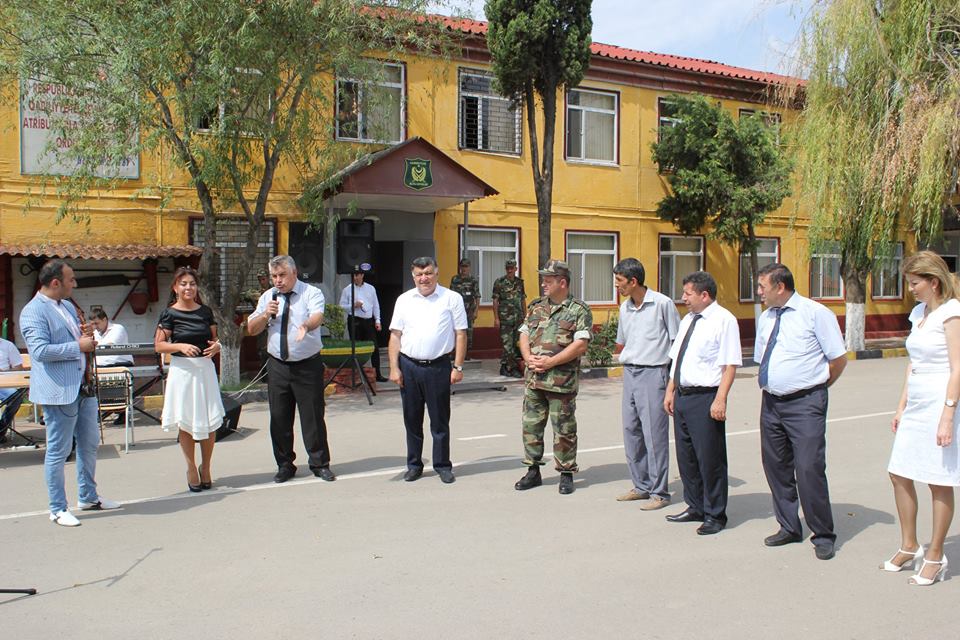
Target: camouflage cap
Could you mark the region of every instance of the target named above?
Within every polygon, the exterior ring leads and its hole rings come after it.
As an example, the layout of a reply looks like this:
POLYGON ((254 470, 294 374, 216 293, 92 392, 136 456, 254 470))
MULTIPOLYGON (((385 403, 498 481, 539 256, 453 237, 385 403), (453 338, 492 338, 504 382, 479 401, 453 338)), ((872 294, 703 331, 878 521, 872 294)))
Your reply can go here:
POLYGON ((256 274, 257 278, 264 277, 269 277, 269 272, 265 269, 259 269, 256 274))
POLYGON ((568 265, 565 261, 554 259, 550 259, 543 269, 538 270, 539 275, 552 276, 557 276, 566 277, 569 281, 570 274, 570 270, 568 265))
POLYGON ((517 261, 514 259, 510 259, 506 260, 505 265, 506 268, 517 267, 517 261))
POLYGON ((471 266, 471 261, 467 258, 462 258, 459 262, 459 266, 471 266))

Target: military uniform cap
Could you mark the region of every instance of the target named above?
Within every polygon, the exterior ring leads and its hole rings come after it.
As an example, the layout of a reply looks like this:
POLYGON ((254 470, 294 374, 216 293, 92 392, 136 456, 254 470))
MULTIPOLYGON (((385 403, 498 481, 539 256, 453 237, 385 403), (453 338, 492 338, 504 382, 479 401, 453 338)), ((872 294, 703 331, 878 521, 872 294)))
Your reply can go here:
POLYGON ((565 277, 569 279, 570 275, 569 265, 564 261, 555 259, 550 259, 543 269, 538 270, 539 275, 552 276, 558 276, 565 277))
POLYGON ((258 278, 263 277, 269 277, 269 275, 266 269, 260 269, 258 270, 256 275, 258 278))
POLYGON ((505 267, 508 268, 513 267, 517 267, 517 261, 514 259, 507 259, 505 263, 505 267))
POLYGON ((459 266, 471 266, 471 261, 467 258, 461 258, 459 262, 459 266))

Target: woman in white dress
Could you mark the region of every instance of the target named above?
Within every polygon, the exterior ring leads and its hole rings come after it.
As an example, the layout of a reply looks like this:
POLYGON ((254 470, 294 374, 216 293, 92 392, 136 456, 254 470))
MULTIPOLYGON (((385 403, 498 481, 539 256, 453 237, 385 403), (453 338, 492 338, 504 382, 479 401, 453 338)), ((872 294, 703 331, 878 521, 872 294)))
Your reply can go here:
POLYGON ((960 460, 956 432, 960 416, 956 409, 960 392, 960 309, 955 281, 943 259, 933 252, 922 251, 905 259, 902 269, 912 293, 918 303, 909 316, 913 327, 906 343, 910 359, 906 375, 906 381, 892 426, 895 437, 888 470, 892 481, 901 529, 901 544, 896 554, 880 566, 885 571, 899 571, 909 566, 920 569, 908 580, 911 585, 928 586, 944 578, 948 563, 943 550, 944 541, 954 514, 954 487, 960 485, 960 460), (914 481, 927 483, 932 496, 933 525, 930 542, 925 553, 917 538, 917 518, 918 504, 914 481))
POLYGON ((187 483, 189 491, 198 492, 212 487, 211 459, 215 441, 215 431, 222 423, 224 412, 216 370, 212 359, 220 350, 216 322, 210 308, 202 304, 198 290, 197 272, 189 267, 180 267, 175 272, 171 288, 173 303, 161 313, 155 338, 156 352, 171 354, 161 421, 164 431, 179 430, 179 443, 187 465, 187 483), (195 444, 200 443, 201 464, 198 469, 195 459, 195 444))

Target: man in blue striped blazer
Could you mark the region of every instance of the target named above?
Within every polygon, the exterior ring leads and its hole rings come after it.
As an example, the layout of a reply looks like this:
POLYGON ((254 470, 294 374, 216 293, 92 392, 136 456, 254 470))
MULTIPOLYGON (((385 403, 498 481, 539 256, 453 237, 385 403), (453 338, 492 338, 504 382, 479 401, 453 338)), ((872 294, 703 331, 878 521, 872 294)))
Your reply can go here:
POLYGON ((68 509, 64 485, 64 464, 71 451, 74 438, 77 444, 77 474, 79 490, 79 509, 84 510, 116 509, 121 505, 98 495, 95 479, 96 455, 98 443, 97 398, 83 385, 86 359, 92 356, 96 343, 86 325, 81 326, 69 297, 77 283, 72 268, 59 259, 44 264, 39 273, 40 290, 24 308, 20 316, 20 329, 31 358, 30 386, 29 395, 31 402, 43 405, 47 435, 44 473, 48 490, 51 521, 62 526, 77 526, 81 523, 68 509))

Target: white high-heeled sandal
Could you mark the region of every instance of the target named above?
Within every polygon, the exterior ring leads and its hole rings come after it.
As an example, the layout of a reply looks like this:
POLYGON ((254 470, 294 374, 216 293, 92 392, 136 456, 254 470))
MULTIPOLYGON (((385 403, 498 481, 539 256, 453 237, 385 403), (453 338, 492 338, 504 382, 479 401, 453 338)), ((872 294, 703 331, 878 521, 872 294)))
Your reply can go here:
POLYGON ((908 567, 915 569, 918 563, 923 559, 924 552, 922 544, 914 553, 900 548, 892 558, 883 562, 880 566, 880 569, 889 572, 898 572, 908 567), (912 555, 912 558, 899 565, 895 564, 893 561, 899 554, 912 555))
POLYGON ((908 584, 915 586, 929 586, 938 581, 944 581, 948 566, 948 560, 944 554, 940 561, 935 561, 923 559, 920 571, 916 574, 910 577, 908 584), (928 564, 936 564, 941 566, 932 578, 927 578, 922 575, 923 569, 928 564))

